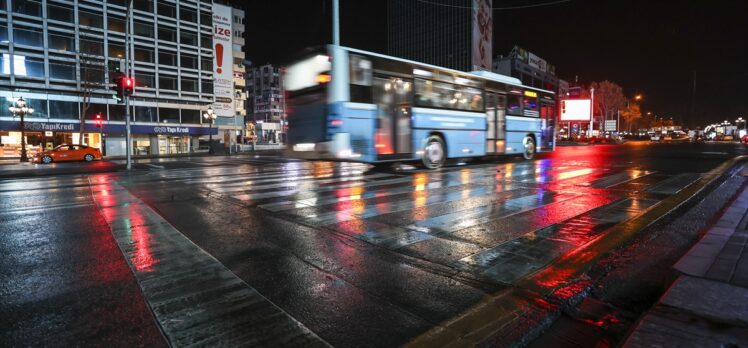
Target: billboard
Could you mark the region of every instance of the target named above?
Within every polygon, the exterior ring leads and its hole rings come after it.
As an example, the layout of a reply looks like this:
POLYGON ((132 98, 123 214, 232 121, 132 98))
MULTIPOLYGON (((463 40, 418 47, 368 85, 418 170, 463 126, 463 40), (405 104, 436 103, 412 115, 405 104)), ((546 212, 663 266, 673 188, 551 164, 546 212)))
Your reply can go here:
POLYGON ((492 0, 472 0, 472 62, 473 70, 483 70, 492 71, 492 30, 493 26, 492 17, 492 0))
POLYGON ((561 100, 561 110, 560 121, 589 121, 591 118, 591 99, 568 99, 566 100, 561 100))
POLYGON ((232 11, 231 7, 213 3, 213 40, 214 58, 213 62, 214 82, 214 92, 215 100, 213 108, 217 116, 230 117, 235 116, 235 112, 233 100, 234 96, 233 75, 232 38, 232 11))

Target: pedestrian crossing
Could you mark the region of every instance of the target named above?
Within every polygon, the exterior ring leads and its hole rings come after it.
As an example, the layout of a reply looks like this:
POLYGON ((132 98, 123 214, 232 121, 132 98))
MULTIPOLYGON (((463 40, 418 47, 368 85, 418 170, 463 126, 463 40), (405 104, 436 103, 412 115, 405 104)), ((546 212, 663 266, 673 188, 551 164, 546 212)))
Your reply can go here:
POLYGON ((155 180, 168 180, 222 195, 253 209, 260 209, 281 218, 334 233, 346 235, 390 250, 452 267, 459 272, 497 283, 512 283, 602 236, 610 227, 638 216, 659 203, 662 199, 683 189, 702 177, 697 172, 672 175, 623 166, 603 166, 582 161, 545 160, 476 165, 443 169, 439 171, 381 172, 371 170, 370 166, 361 163, 255 161, 251 159, 220 165, 148 173, 155 180))

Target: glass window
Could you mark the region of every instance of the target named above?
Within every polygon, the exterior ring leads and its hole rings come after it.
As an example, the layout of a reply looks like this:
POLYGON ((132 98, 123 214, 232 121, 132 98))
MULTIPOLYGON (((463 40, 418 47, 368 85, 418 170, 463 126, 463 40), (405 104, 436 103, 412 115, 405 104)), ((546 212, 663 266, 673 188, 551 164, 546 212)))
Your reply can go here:
POLYGON ((79 10, 79 25, 84 26, 99 28, 103 28, 103 19, 101 14, 98 14, 81 10, 79 10))
POLYGON ((23 14, 36 17, 41 17, 42 13, 42 8, 40 0, 23 0, 19 1, 12 1, 12 13, 23 14))
POLYGON ((49 74, 51 79, 76 80, 76 64, 73 62, 60 62, 50 61, 49 66, 50 72, 49 74))
POLYGON ((154 61, 154 53, 153 49, 136 47, 135 50, 135 61, 149 62, 153 63, 154 61))
POLYGON ((125 33, 126 31, 126 23, 124 19, 125 18, 119 18, 112 15, 111 15, 109 16, 108 17, 108 27, 107 25, 108 30, 121 33, 125 33))
POLYGON ((43 33, 41 29, 24 29, 20 27, 14 27, 14 44, 29 45, 29 46, 42 47, 43 43, 43 33))
POLYGON ((180 67, 183 68, 187 68, 196 69, 198 68, 197 63, 197 57, 192 55, 182 54, 181 57, 181 62, 180 67))
POLYGON ((50 118, 65 119, 79 119, 79 110, 77 102, 49 100, 49 112, 50 118))
POLYGON ((162 90, 166 89, 167 90, 178 90, 177 85, 177 78, 174 76, 159 75, 159 89, 162 90))
POLYGON ((208 26, 212 26, 212 13, 204 11, 201 11, 200 14, 200 24, 203 25, 208 26))
POLYGON ((197 22, 197 12, 193 9, 192 9, 185 7, 180 7, 180 18, 178 19, 185 21, 195 23, 197 22))
POLYGON ((159 118, 160 122, 165 123, 180 123, 180 120, 179 109, 167 108, 159 108, 159 118))
POLYGON ((47 99, 32 99, 24 98, 26 101, 28 106, 34 108, 34 113, 29 117, 48 118, 47 99))
POLYGON ((197 37, 196 33, 182 30, 181 32, 180 30, 180 43, 188 45, 197 46, 197 37))
POLYGON ((185 123, 200 124, 200 111, 198 110, 190 110, 182 109, 181 112, 182 119, 182 123, 185 123))
POLYGON ((124 7, 126 7, 129 0, 108 0, 107 3, 111 5, 112 4, 124 7))
POLYGON ((158 30, 158 39, 164 41, 172 42, 176 42, 176 31, 163 26, 160 26, 158 30))
POLYGON ((45 77, 44 70, 44 58, 28 57, 21 55, 15 55, 13 59, 14 70, 15 76, 38 77, 45 77))
POLYGON ((103 39, 97 38, 87 38, 85 39, 81 38, 80 41, 81 52, 86 54, 104 56, 104 48, 103 39))
MULTIPOLYGON (((416 79, 416 104, 420 106, 464 110, 483 111, 483 100, 481 90, 474 88, 461 86, 443 82, 426 80, 420 79, 416 79)), ((390 88, 403 88, 403 86, 391 81, 389 85, 390 88)))
POLYGON ((136 86, 141 87, 151 88, 155 88, 155 76, 151 73, 137 73, 135 74, 136 86))
POLYGON ((160 2, 157 6, 158 14, 159 15, 165 16, 171 18, 176 18, 176 9, 174 5, 167 3, 160 2))
POLYGON ((105 71, 103 66, 87 62, 81 61, 81 81, 88 82, 92 84, 101 84, 105 83, 105 71))
POLYGON ((134 108, 133 121, 140 122, 157 122, 157 115, 155 107, 135 106, 134 108))
POLYGON ((48 19, 55 20, 67 23, 74 23, 74 14, 72 8, 65 7, 48 4, 47 7, 47 11, 48 19))
POLYGON ((522 115, 522 97, 519 95, 510 94, 508 95, 507 96, 507 114, 518 115, 522 115))
MULTIPOLYGON (((85 110, 85 117, 88 119, 94 119, 96 114, 101 114, 103 119, 106 120, 107 118, 107 105, 105 104, 101 104, 90 103, 88 106, 87 110, 85 110)), ((83 109, 83 105, 81 105, 81 112, 83 112, 82 107, 83 109)))
POLYGON ((153 12, 153 2, 150 0, 134 0, 133 3, 133 9, 139 10, 147 12, 153 12))
POLYGON ((124 59, 125 57, 125 46, 122 44, 113 43, 111 40, 108 46, 108 54, 110 58, 124 59))
POLYGON ((55 33, 48 30, 48 45, 50 49, 73 52, 75 51, 75 42, 73 33, 55 33))
POLYGON ((525 96, 523 102, 524 107, 523 109, 523 113, 525 116, 538 117, 539 115, 539 109, 538 100, 537 98, 529 97, 525 96))
POLYGON ((205 57, 201 58, 201 70, 210 71, 212 71, 213 62, 212 58, 203 58, 205 57))
POLYGON ((109 104, 108 109, 109 107, 109 120, 120 121, 125 121, 125 109, 124 105, 120 104, 109 104))
POLYGON ((161 50, 160 52, 159 50, 159 59, 158 63, 161 65, 165 65, 177 67, 176 54, 171 52, 161 50))
POLYGON ((140 21, 134 21, 134 34, 137 35, 145 37, 154 37, 154 29, 153 25, 140 21))
POLYGON ((182 77, 181 80, 181 90, 184 92, 198 92, 197 81, 197 79, 192 78, 188 78, 182 77))
POLYGON ((201 35, 201 47, 209 49, 212 48, 213 40, 212 42, 212 37, 207 35, 201 35))
POLYGON ((0 44, 6 44, 9 42, 8 35, 8 30, 7 26, 3 25, 0 25, 0 44))
POLYGON ((213 92, 213 81, 209 80, 203 80, 201 84, 202 89, 201 93, 212 94, 213 92))

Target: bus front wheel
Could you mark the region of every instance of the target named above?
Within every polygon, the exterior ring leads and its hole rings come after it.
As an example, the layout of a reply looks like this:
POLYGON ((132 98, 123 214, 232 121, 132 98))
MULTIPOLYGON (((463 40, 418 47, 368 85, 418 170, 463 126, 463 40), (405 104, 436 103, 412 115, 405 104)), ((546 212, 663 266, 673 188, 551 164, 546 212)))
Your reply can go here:
POLYGON ((528 136, 523 139, 524 148, 523 151, 523 157, 527 160, 529 160, 533 158, 535 154, 536 150, 535 142, 534 142, 533 138, 532 138, 528 136))
POLYGON ((427 138, 423 153, 422 161, 425 167, 429 169, 437 169, 441 167, 444 163, 446 159, 446 153, 444 143, 440 136, 432 135, 427 138))

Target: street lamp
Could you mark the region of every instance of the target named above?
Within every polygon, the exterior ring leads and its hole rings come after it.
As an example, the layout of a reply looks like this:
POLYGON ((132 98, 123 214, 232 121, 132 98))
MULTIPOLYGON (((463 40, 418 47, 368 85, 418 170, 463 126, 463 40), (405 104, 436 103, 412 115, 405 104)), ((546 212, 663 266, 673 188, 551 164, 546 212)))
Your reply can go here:
POLYGON ((212 126, 217 116, 211 106, 209 106, 207 110, 203 115, 204 119, 209 122, 209 154, 213 154, 214 153, 212 140, 212 126))
POLYGON ((24 117, 33 113, 34 109, 27 105, 26 101, 22 97, 17 100, 13 106, 9 107, 10 112, 15 116, 20 116, 21 138, 22 149, 21 150, 21 155, 20 162, 28 162, 27 152, 26 151, 25 128, 25 121, 24 117))

